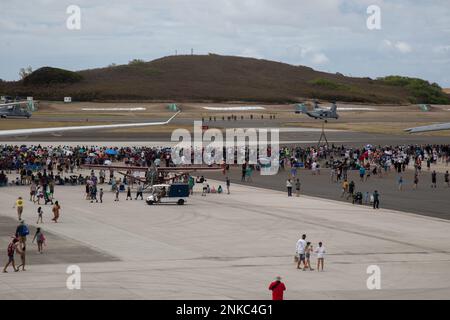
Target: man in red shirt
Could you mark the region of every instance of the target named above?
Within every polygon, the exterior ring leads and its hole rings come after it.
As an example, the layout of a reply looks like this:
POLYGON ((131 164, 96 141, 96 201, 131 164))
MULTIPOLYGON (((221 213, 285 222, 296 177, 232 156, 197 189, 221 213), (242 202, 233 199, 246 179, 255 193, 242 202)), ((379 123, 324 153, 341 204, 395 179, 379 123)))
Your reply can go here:
POLYGON ((270 290, 272 291, 272 300, 284 300, 283 297, 284 292, 286 289, 286 288, 283 282, 281 282, 281 277, 277 277, 275 281, 270 284, 269 289, 270 290))

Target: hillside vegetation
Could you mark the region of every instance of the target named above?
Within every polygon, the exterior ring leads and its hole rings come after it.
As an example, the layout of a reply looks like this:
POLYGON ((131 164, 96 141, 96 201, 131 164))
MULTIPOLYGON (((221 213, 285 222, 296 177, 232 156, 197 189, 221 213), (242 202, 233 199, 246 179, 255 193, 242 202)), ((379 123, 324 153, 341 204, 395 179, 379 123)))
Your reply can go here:
POLYGON ((244 101, 278 103, 296 102, 304 98, 311 98, 355 102, 380 103, 449 103, 449 96, 443 93, 439 86, 427 82, 423 80, 400 77, 390 77, 374 80, 367 78, 346 77, 341 74, 333 74, 316 71, 311 68, 258 59, 214 55, 205 56, 171 56, 148 62, 133 59, 129 64, 75 72, 47 67, 39 69, 20 82, 0 82, 0 93, 10 95, 33 96, 37 99, 54 100, 62 100, 64 96, 72 96, 74 101, 143 101, 157 100, 176 101, 244 101))
POLYGON ((29 75, 23 79, 23 85, 28 86, 34 86, 46 85, 70 83, 74 83, 78 82, 82 80, 82 76, 75 72, 65 70, 56 68, 47 67, 43 67, 33 72, 29 75))
POLYGON ((391 76, 387 77, 378 79, 388 85, 400 87, 405 88, 411 92, 410 102, 415 103, 442 104, 450 104, 450 99, 447 93, 446 94, 439 85, 435 83, 430 83, 424 80, 416 78, 412 78, 397 76, 391 76))

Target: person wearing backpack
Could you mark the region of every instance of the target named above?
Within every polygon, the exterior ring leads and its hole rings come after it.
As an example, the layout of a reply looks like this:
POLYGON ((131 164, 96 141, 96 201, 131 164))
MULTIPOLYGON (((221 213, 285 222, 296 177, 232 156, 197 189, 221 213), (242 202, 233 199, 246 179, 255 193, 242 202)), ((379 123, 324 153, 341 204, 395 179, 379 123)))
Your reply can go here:
POLYGON ((43 246, 45 243, 46 239, 42 231, 41 232, 41 228, 37 228, 36 232, 33 239, 32 243, 34 243, 35 240, 38 246, 38 251, 41 255, 43 252, 43 246))
POLYGON ((283 282, 281 282, 281 277, 277 277, 275 281, 270 284, 269 289, 270 290, 272 291, 272 300, 284 300, 284 298, 283 296, 286 289, 286 288, 283 282))
POLYGON ((14 258, 15 251, 20 252, 18 245, 19 240, 17 238, 13 238, 13 239, 9 244, 7 248, 8 261, 3 270, 3 273, 7 273, 7 269, 10 264, 12 264, 12 266, 15 272, 17 272, 19 271, 17 267, 16 269, 14 258))
POLYGON ((26 243, 26 238, 28 234, 29 236, 29 230, 27 225, 26 225, 24 220, 21 220, 18 226, 17 226, 15 235, 19 240, 20 245, 23 249, 25 247, 26 243))

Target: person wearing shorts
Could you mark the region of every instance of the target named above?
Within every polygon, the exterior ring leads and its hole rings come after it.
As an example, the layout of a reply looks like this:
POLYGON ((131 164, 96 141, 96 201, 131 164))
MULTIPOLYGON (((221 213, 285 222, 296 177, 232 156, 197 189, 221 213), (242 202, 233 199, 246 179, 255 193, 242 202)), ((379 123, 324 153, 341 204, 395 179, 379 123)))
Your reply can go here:
POLYGON ((16 238, 14 238, 10 244, 8 246, 7 253, 8 257, 8 261, 3 270, 3 273, 7 273, 7 270, 8 266, 12 264, 12 266, 15 272, 18 272, 19 270, 15 265, 14 255, 16 251, 20 252, 18 248, 18 244, 19 240, 16 238))
MULTIPOLYGON (((311 255, 313 252, 313 248, 311 242, 307 242, 307 245, 305 251, 306 265, 309 270, 311 271, 315 270, 311 267, 311 260, 310 262, 311 255)), ((304 268, 303 270, 305 270, 304 268)))
POLYGON ((296 247, 297 254, 298 256, 298 260, 297 269, 301 269, 301 265, 303 261, 303 268, 305 271, 306 265, 306 258, 305 254, 306 244, 306 235, 303 235, 301 239, 298 240, 296 247))
POLYGON ((323 271, 324 267, 324 257, 326 252, 325 247, 324 247, 322 242, 319 242, 319 246, 316 248, 315 252, 317 256, 317 269, 318 271, 323 271), (321 270, 320 269, 321 267, 321 270))
POLYGON ((17 213, 19 222, 21 219, 21 218, 23 211, 24 206, 24 202, 21 196, 16 200, 15 204, 13 208, 17 208, 17 213))

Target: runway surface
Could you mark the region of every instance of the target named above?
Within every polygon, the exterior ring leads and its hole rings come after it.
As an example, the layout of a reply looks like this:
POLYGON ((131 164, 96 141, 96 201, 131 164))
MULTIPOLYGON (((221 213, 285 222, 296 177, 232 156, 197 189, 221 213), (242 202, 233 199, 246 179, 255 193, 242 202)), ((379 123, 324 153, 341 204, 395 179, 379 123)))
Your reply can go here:
MULTIPOLYGON (((404 180, 403 191, 398 191, 398 174, 392 171, 381 178, 373 176, 367 181, 360 182, 359 171, 349 171, 348 177, 349 182, 353 180, 356 185, 356 190, 364 193, 369 192, 371 195, 376 189, 381 194, 381 207, 401 211, 411 212, 420 215, 435 217, 443 219, 450 220, 450 189, 444 183, 444 173, 438 173, 438 189, 431 189, 431 172, 424 170, 419 177, 419 184, 417 190, 413 190, 414 170, 408 170, 402 175, 404 180)), ((301 182, 301 193, 305 195, 318 197, 326 199, 348 202, 351 201, 341 197, 341 183, 332 183, 330 177, 330 169, 321 169, 321 175, 313 176, 310 170, 299 170, 297 177, 301 182)), ((241 184, 286 192, 286 180, 289 178, 290 170, 281 171, 275 176, 261 176, 256 171, 252 178, 252 182, 241 182, 241 170, 238 168, 233 168, 229 174, 233 184, 241 184)), ((224 181, 224 177, 222 173, 215 173, 209 172, 205 176, 218 180, 224 181)))
MULTIPOLYGON (((115 261, 117 259, 103 252, 98 251, 77 241, 76 239, 70 239, 62 235, 57 235, 46 231, 45 236, 49 245, 44 247, 45 255, 37 253, 37 247, 36 243, 32 244, 33 238, 36 232, 36 227, 42 226, 45 230, 45 225, 36 225, 29 228, 30 234, 27 238, 27 263, 31 266, 49 264, 73 264, 85 262, 100 262, 115 261)), ((0 215, 0 248, 6 248, 14 235, 18 224, 17 219, 14 215, 6 216, 0 215)), ((43 206, 46 213, 46 218, 43 222, 50 223, 51 207, 47 207, 43 206)), ((34 217, 31 214, 27 216, 26 224, 32 224, 36 222, 37 218, 37 213, 34 217)), ((0 257, 0 266, 3 267, 6 262, 4 253, 0 257)), ((16 266, 21 259, 16 255, 16 266)), ((5 208, 11 208, 12 204, 7 206, 5 201, 5 208)), ((0 193, 4 190, 1 188, 0 193)), ((8 271, 12 272, 12 268, 8 271)))
MULTIPOLYGON (((125 201, 122 194, 120 203, 114 203, 112 193, 106 193, 104 205, 83 201, 83 189, 79 187, 56 188, 56 196, 62 206, 60 223, 43 225, 44 231, 80 243, 84 246, 120 259, 121 261, 77 263, 81 270, 81 290, 68 290, 66 286, 68 262, 57 261, 50 250, 43 255, 48 264, 33 264, 34 256, 30 256, 31 264, 26 272, 0 274, 0 299, 267 299, 271 298, 268 286, 275 276, 281 275, 287 287, 285 299, 447 299, 450 295, 450 251, 448 245, 450 226, 448 221, 382 209, 376 212, 371 209, 344 203, 307 197, 288 199, 284 192, 233 185, 231 195, 208 195, 202 198, 197 191, 186 206, 148 206, 142 201, 125 201), (304 232, 315 246, 321 240, 326 248, 325 273, 297 271, 294 263, 295 243, 304 232), (367 267, 377 265, 381 271, 381 290, 369 290, 367 286, 367 267)), ((15 217, 11 204, 18 195, 27 196, 28 188, 11 187, 0 189, 1 217, 15 217)), ((34 219, 36 206, 26 202, 23 217, 32 224, 34 219)), ((56 242, 49 241, 49 248, 57 246, 56 242)), ((2 231, 1 238, 10 237, 2 231)), ((0 262, 5 263, 3 253, 0 262)))
MULTIPOLYGON (((118 145, 129 142, 135 142, 142 144, 156 142, 171 142, 171 136, 172 132, 160 132, 156 131, 150 132, 104 132, 100 131, 96 132, 67 132, 62 135, 57 133, 53 135, 46 134, 40 135, 9 137, 0 137, 0 143, 10 143, 15 144, 26 141, 31 141, 59 143, 68 142, 91 143, 89 144, 113 141, 118 145)), ((377 145, 428 144, 447 144, 449 141, 449 137, 416 135, 403 135, 381 134, 367 133, 337 130, 326 131, 327 138, 330 144, 351 146, 360 147, 368 144, 377 145)), ((283 127, 280 131, 280 137, 281 145, 295 144, 302 145, 316 145, 320 137, 320 129, 304 128, 289 128, 283 127)), ((266 124, 255 128, 272 128, 272 125, 266 124)), ((235 127, 240 129, 240 126, 235 127)))

